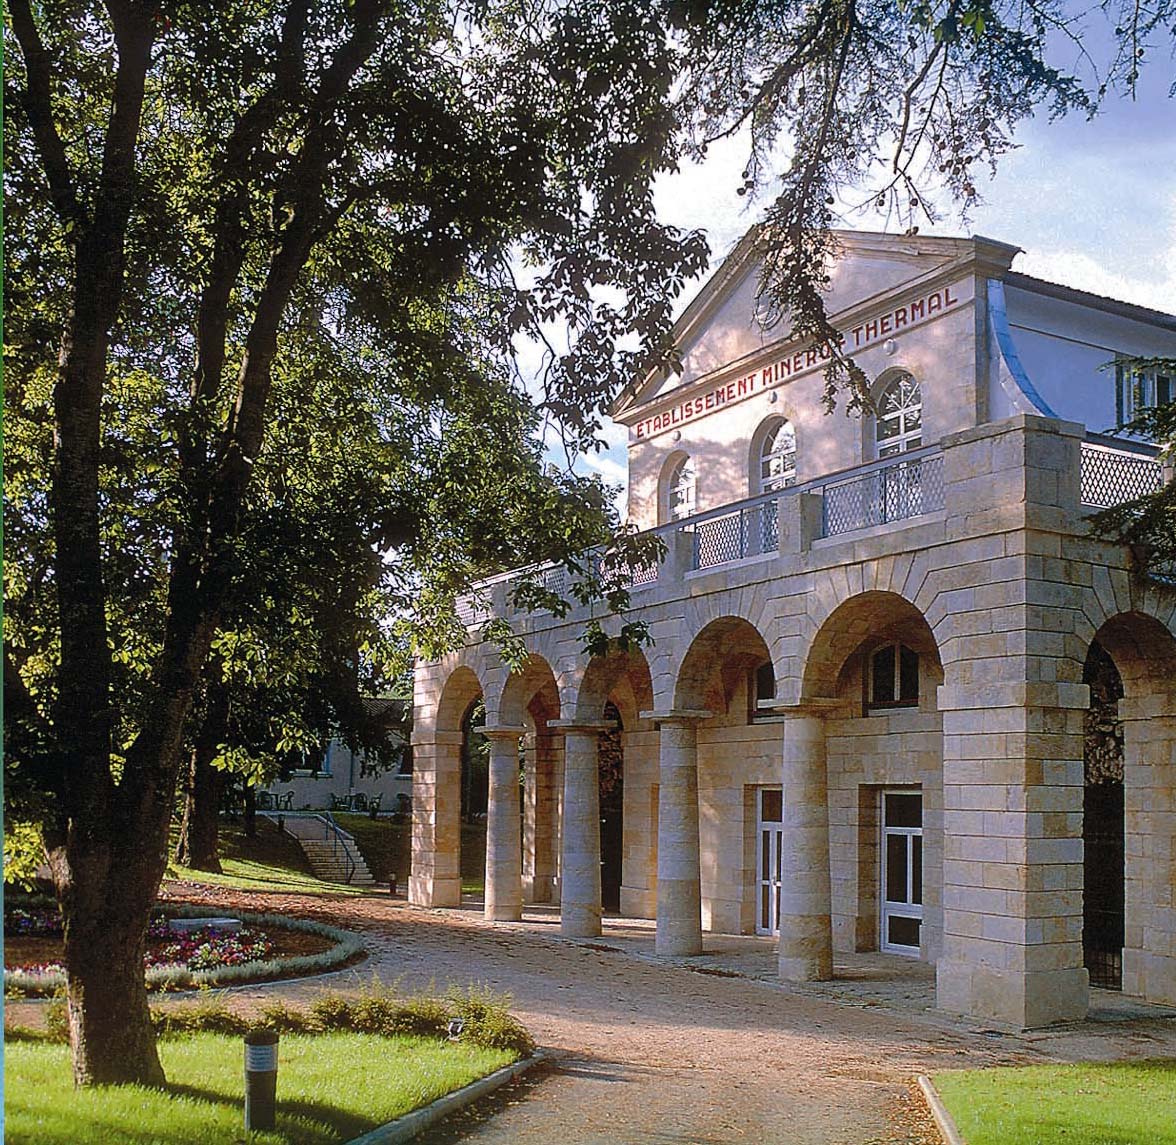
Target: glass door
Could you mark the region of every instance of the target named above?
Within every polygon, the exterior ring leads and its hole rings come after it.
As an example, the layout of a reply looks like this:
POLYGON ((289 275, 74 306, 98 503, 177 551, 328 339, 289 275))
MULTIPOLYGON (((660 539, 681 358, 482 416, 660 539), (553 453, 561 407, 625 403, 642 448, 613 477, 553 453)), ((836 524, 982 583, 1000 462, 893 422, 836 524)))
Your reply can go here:
POLYGON ((766 935, 775 935, 779 933, 781 865, 782 817, 783 792, 781 788, 765 788, 757 789, 757 884, 758 892, 756 933, 766 935))
POLYGON ((923 915, 922 900, 922 798, 920 792, 907 790, 883 791, 881 875, 881 930, 880 949, 917 958, 920 952, 920 934, 923 915))

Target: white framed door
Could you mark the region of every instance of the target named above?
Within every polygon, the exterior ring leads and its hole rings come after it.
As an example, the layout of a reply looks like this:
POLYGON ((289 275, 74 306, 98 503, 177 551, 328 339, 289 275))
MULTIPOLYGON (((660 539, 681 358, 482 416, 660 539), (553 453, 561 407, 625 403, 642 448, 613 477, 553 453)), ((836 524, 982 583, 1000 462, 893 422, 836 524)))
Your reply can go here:
POLYGON ((882 791, 881 840, 881 923, 880 950, 916 957, 920 954, 921 927, 923 918, 922 887, 922 796, 920 791, 908 789, 882 791))
POLYGON ((756 934, 779 935, 783 793, 781 787, 761 787, 756 791, 757 815, 757 873, 756 934))

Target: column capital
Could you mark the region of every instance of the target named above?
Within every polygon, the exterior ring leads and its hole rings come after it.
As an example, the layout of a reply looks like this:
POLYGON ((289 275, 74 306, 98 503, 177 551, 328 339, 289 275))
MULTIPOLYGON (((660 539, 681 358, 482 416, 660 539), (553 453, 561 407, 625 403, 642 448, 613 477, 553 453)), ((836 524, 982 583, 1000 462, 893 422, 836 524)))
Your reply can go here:
POLYGON ((826 697, 810 697, 794 701, 788 700, 762 700, 757 703, 757 710, 787 717, 823 716, 843 705, 844 701, 838 698, 826 697))
POLYGON ((580 732, 597 733, 614 729, 618 726, 615 720, 552 719, 547 721, 546 727, 554 731, 563 733, 572 732, 580 732))
POLYGON ((528 731, 527 727, 511 725, 489 725, 474 729, 489 738, 519 738, 528 731))
POLYGON ((640 711, 639 718, 652 721, 656 724, 671 723, 687 723, 710 719, 714 714, 711 710, 695 709, 664 709, 660 710, 640 711))

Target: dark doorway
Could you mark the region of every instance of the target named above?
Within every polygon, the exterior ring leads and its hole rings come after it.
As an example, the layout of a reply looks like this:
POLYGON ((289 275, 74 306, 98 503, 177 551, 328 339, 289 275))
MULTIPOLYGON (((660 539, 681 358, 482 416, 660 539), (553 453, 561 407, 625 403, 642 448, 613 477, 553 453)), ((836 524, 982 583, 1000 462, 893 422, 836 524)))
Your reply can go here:
POLYGON ((1083 934, 1084 961, 1092 985, 1121 990, 1124 935, 1124 782, 1122 726, 1117 713, 1117 702, 1124 696, 1121 678, 1109 654, 1095 641, 1088 654, 1083 680, 1091 689, 1091 704, 1084 721, 1084 765, 1085 779, 1083 809, 1084 873, 1084 911, 1083 934))
POLYGON ((623 727, 619 711, 612 702, 605 704, 604 719, 616 721, 616 727, 601 734, 599 749, 600 800, 601 882, 602 908, 607 911, 619 912, 622 875, 623 841, 623 752, 622 739, 623 727))
POLYGON ((479 733, 485 722, 485 707, 480 697, 469 706, 462 719, 461 780, 461 818, 464 823, 484 822, 488 804, 488 740, 479 733))

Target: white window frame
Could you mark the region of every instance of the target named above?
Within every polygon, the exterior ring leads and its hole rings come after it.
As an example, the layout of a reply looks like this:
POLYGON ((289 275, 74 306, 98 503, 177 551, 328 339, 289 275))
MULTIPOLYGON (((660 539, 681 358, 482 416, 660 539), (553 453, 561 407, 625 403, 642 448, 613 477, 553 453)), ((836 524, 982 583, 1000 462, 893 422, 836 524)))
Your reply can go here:
POLYGON ((1146 410, 1176 400, 1176 375, 1156 369, 1134 372, 1121 363, 1116 366, 1116 409, 1118 426, 1122 427, 1133 421, 1146 410))
POLYGON ((923 442, 923 406, 920 383, 911 373, 903 372, 892 378, 882 391, 877 402, 877 412, 874 419, 874 455, 878 459, 894 456, 922 447, 923 442), (883 439, 880 435, 883 424, 896 423, 896 433, 883 439), (889 412, 885 412, 886 402, 893 397, 896 403, 895 408, 889 412), (909 425, 917 413, 917 425, 909 425))
POLYGON ((666 489, 666 508, 667 522, 680 521, 694 515, 697 510, 697 475, 691 456, 683 456, 674 466, 666 489))
POLYGON ((900 641, 896 641, 874 648, 869 652, 866 663, 866 711, 912 708, 918 707, 920 701, 922 658, 918 651, 900 641), (879 699, 876 695, 876 683, 874 673, 876 656, 883 651, 889 651, 893 659, 893 686, 894 696, 890 699, 879 699), (904 647, 915 656, 916 688, 915 698, 910 699, 902 699, 902 651, 904 647))
POLYGON ((794 486, 797 479, 796 461, 797 455, 795 426, 789 419, 783 418, 772 423, 764 435, 758 454, 758 493, 765 493, 794 486), (771 473, 774 461, 779 463, 779 472, 771 473), (786 440, 780 444, 782 436, 786 440))
MULTIPOLYGON (((920 957, 923 937, 924 911, 922 902, 916 904, 909 901, 913 896, 914 867, 913 854, 914 850, 913 837, 920 838, 920 864, 925 854, 924 827, 901 827, 888 825, 886 819, 886 795, 917 795, 920 800, 920 821, 925 816, 922 788, 884 788, 880 793, 881 805, 879 812, 880 837, 879 860, 879 950, 914 958, 920 957), (906 901, 888 900, 887 871, 887 839, 891 836, 906 838, 907 860, 907 884, 904 890, 906 901), (901 945, 887 941, 890 917, 902 917, 919 920, 920 926, 920 943, 918 947, 901 945)), ((920 870, 921 898, 925 897, 924 872, 920 870)))
POLYGON ((768 792, 780 793, 783 816, 783 790, 781 786, 766 785, 756 788, 756 832, 755 836, 756 856, 755 911, 756 933, 762 935, 778 935, 780 906, 782 891, 782 869, 783 821, 763 821, 763 795, 768 792), (769 835, 769 861, 767 872, 763 868, 764 833, 769 835), (768 920, 765 926, 763 912, 763 894, 765 886, 768 890, 768 920))

